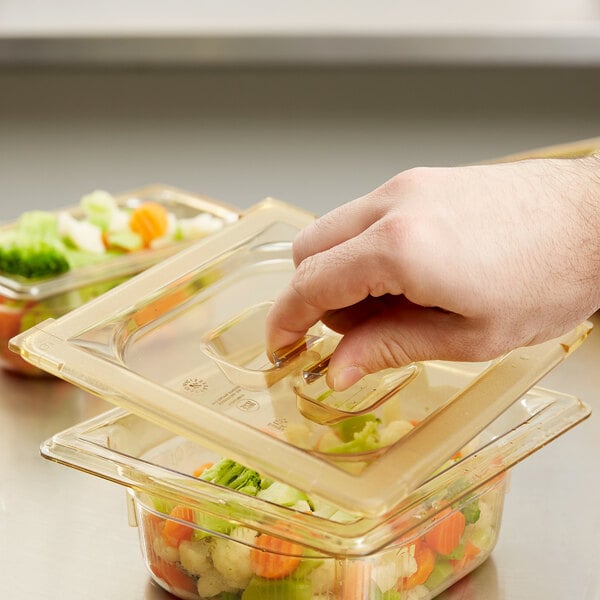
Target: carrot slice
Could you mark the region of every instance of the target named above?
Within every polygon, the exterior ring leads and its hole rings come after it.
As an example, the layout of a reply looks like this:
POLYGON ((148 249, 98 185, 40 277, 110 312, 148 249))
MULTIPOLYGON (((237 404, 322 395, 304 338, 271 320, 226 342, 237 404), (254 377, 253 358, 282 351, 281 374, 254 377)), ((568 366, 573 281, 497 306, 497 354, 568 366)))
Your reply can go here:
POLYGON ((191 539, 194 531, 193 527, 184 524, 179 521, 186 521, 190 523, 194 523, 194 515, 192 509, 182 505, 178 505, 173 508, 169 516, 172 518, 166 520, 162 531, 162 535, 166 543, 171 546, 178 548, 182 541, 191 539))
POLYGON ((400 590, 403 591, 411 589, 419 585, 424 584, 431 574, 435 566, 436 556, 434 551, 422 540, 417 540, 415 544, 414 557, 417 564, 417 570, 411 575, 400 580, 401 585, 400 590))
POLYGON ((193 593, 197 592, 197 585, 195 580, 180 570, 176 564, 170 563, 155 555, 149 565, 150 569, 154 575, 168 586, 169 590, 176 594, 179 591, 184 591, 188 593, 193 593))
POLYGON ((214 463, 210 462, 205 462, 207 463, 202 464, 193 472, 193 476, 199 478, 208 468, 212 467, 214 463))
POLYGON ((252 548, 250 555, 252 570, 257 575, 269 579, 280 579, 286 577, 296 570, 301 561, 303 549, 301 545, 284 539, 266 534, 260 534, 256 540, 256 547, 252 548))
POLYGON ((129 224, 132 231, 138 233, 141 237, 145 246, 148 246, 152 240, 161 237, 167 232, 168 226, 168 213, 165 207, 158 203, 148 201, 135 208, 131 215, 129 224))
POLYGON ((463 513, 457 510, 452 512, 451 509, 447 509, 434 519, 435 523, 429 531, 425 535, 425 540, 430 547, 436 552, 445 555, 449 554, 457 547, 464 532, 466 524, 466 519, 463 513))

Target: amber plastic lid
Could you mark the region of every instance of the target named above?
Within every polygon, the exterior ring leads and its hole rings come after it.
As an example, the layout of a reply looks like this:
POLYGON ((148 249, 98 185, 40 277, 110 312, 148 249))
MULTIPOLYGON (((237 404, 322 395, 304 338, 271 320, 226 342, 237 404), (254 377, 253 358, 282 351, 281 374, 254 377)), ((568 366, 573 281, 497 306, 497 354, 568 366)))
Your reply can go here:
POLYGON ((328 359, 339 338, 320 323, 308 333, 305 340, 274 365, 265 356, 264 317, 269 305, 292 276, 291 242, 298 231, 314 220, 310 214, 275 200, 266 200, 247 211, 240 220, 56 321, 47 321, 11 340, 11 347, 37 366, 192 441, 357 514, 376 516, 389 512, 532 387, 545 374, 558 364, 585 338, 591 326, 585 323, 561 338, 510 353, 496 361, 482 365, 432 361, 371 375, 343 394, 327 389, 324 376, 328 359))

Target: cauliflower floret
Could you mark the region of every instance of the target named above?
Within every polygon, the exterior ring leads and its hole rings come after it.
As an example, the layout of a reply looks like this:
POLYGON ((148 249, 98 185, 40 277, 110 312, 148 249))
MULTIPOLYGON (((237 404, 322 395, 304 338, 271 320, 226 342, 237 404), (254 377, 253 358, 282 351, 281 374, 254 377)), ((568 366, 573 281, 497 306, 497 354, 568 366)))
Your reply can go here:
POLYGON ((211 598, 222 592, 234 592, 236 589, 228 585, 222 575, 216 570, 216 569, 212 568, 199 577, 197 585, 198 594, 203 598, 211 598))
POLYGON ((422 600, 430 597, 430 591, 425 585, 419 585, 405 592, 405 595, 403 596, 403 600, 422 600))
POLYGON ((385 592, 394 587, 400 577, 409 577, 417 571, 417 564, 414 555, 414 545, 387 552, 379 558, 372 571, 372 577, 382 592, 385 592))
POLYGON ((319 566, 312 571, 311 576, 312 589, 315 595, 321 594, 325 594, 327 595, 335 590, 336 578, 336 562, 332 559, 325 559, 319 566))
POLYGON ((310 448, 312 432, 310 427, 306 424, 293 422, 288 424, 285 429, 285 436, 290 443, 301 448, 310 448))
POLYGON ((153 550, 156 555, 166 561, 172 563, 174 563, 180 560, 180 553, 178 548, 168 545, 162 536, 163 535, 157 535, 153 542, 153 550))
POLYGON ((409 422, 405 420, 393 420, 386 426, 380 429, 380 440, 381 446, 388 446, 396 442, 413 429, 413 425, 409 422))
POLYGON ((253 574, 250 557, 251 547, 245 544, 253 544, 257 534, 256 532, 250 529, 242 527, 238 527, 231 532, 231 539, 227 539, 219 538, 215 539, 214 545, 211 556, 215 568, 222 576, 227 584, 236 589, 242 589, 247 586, 253 574))
POLYGON ((130 214, 126 211, 118 209, 111 213, 110 217, 110 221, 108 226, 108 230, 112 232, 124 230, 128 230, 129 228, 130 214))
POLYGON ((180 544, 179 551, 179 559, 183 568, 190 574, 200 576, 212 569, 209 556, 211 547, 209 538, 198 541, 191 541, 185 540, 180 544))
POLYGON ((102 232, 101 228, 86 221, 80 221, 76 219, 68 213, 63 211, 58 215, 58 229, 61 236, 70 240, 78 249, 92 253, 101 254, 106 251, 102 236, 102 232))
POLYGON ((202 237, 218 230, 222 228, 224 224, 220 218, 208 213, 202 213, 190 218, 183 218, 179 220, 179 228, 181 235, 184 239, 189 239, 202 237))

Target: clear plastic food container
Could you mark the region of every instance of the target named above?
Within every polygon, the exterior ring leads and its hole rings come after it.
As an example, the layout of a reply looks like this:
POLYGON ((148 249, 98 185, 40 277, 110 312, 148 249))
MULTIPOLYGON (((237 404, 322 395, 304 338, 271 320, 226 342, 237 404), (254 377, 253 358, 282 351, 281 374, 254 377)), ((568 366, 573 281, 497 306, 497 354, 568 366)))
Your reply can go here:
POLYGON ((556 340, 516 350, 490 363, 423 362, 369 376, 341 394, 328 389, 324 374, 339 336, 319 323, 298 344, 267 358, 263 326, 267 308, 294 272, 290 240, 314 217, 284 203, 268 199, 244 213, 237 222, 144 272, 59 319, 44 322, 12 339, 9 346, 32 364, 122 407, 52 438, 41 449, 47 457, 129 487, 132 519, 139 527, 143 553, 154 579, 182 598, 390 600, 433 597, 482 562, 491 552, 499 531, 507 470, 589 415, 589 409, 576 398, 535 388, 536 381, 567 357, 586 337, 591 326, 585 323, 556 340))
MULTIPOLYGON (((225 204, 209 198, 162 185, 152 185, 115 196, 116 203, 122 214, 130 213, 137 207, 147 202, 160 204, 167 210, 174 226, 182 228, 184 232, 163 243, 132 251, 111 251, 90 264, 71 268, 66 272, 55 276, 42 278, 27 278, 0 271, 0 367, 26 375, 42 375, 43 371, 32 366, 8 350, 8 339, 44 320, 61 316, 177 251, 202 236, 207 235, 238 218, 238 212, 225 204)), ((65 214, 80 222, 84 221, 83 205, 79 204, 52 212, 56 215, 65 214)), ((0 237, 17 227, 16 221, 0 226, 0 237)))
POLYGON ((522 397, 445 466, 385 516, 374 519, 339 509, 328 503, 277 484, 278 489, 251 496, 200 478, 209 464, 218 463, 221 456, 137 416, 117 408, 53 437, 42 446, 44 456, 127 486, 130 524, 138 526, 142 555, 151 576, 162 588, 183 599, 302 600, 429 600, 487 560, 499 536, 510 467, 589 414, 587 407, 573 397, 535 387, 522 397))

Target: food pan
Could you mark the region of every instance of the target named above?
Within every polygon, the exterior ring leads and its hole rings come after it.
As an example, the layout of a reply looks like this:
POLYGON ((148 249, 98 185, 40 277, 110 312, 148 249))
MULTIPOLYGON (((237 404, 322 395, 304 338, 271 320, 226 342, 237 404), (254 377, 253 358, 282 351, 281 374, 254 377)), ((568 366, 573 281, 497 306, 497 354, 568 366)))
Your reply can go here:
POLYGON ((177 597, 190 599, 357 600, 431 599, 481 564, 491 553, 500 533, 504 499, 511 467, 589 414, 588 408, 573 397, 534 387, 388 514, 375 519, 345 510, 240 465, 144 419, 117 408, 53 437, 42 446, 43 456, 126 486, 130 523, 138 526, 142 556, 154 581, 177 597))
POLYGON ((135 274, 238 218, 238 213, 235 209, 215 200, 162 185, 153 185, 114 196, 100 190, 84 196, 77 205, 54 211, 26 211, 19 220, 0 226, 0 366, 11 371, 28 375, 43 375, 43 371, 32 366, 7 349, 8 339, 48 318, 57 318, 124 281, 135 274), (149 206, 159 204, 167 220, 165 233, 145 242, 139 235, 131 233, 129 223, 135 210, 144 205, 149 206), (57 221, 57 237, 39 250, 39 237, 47 234, 39 230, 48 226, 48 219, 57 221), (56 260, 55 243, 60 247, 60 256, 67 255, 69 259, 62 268, 47 261, 56 260), (31 228, 35 228, 35 245, 31 238, 31 228))

